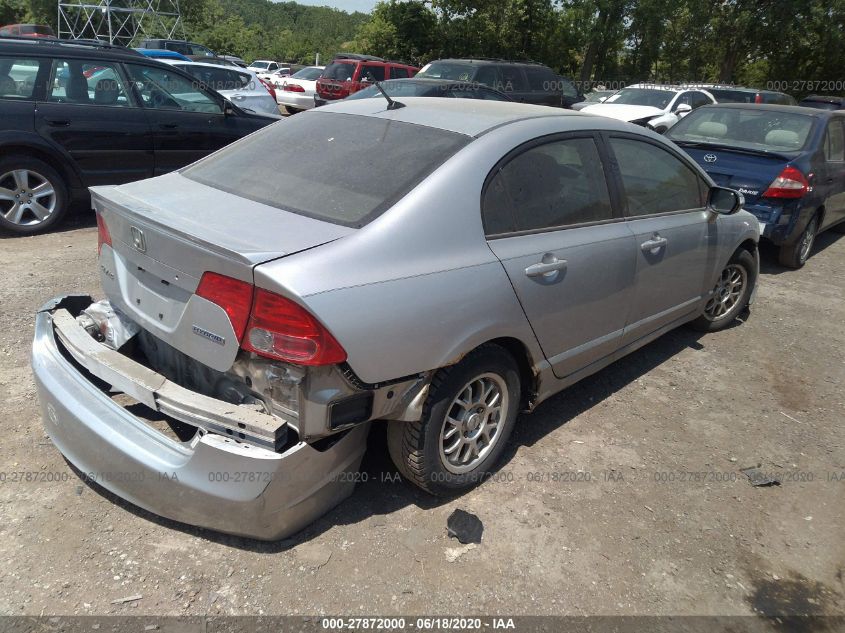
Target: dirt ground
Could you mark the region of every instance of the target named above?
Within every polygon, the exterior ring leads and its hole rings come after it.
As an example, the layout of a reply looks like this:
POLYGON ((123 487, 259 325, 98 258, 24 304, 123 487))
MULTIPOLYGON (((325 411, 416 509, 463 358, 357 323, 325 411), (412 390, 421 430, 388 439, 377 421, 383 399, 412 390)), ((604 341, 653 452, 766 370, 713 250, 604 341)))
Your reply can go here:
POLYGON ((543 404, 534 414, 522 416, 498 476, 470 493, 451 500, 435 500, 398 479, 386 455, 384 434, 375 428, 364 464, 368 480, 345 502, 294 538, 269 544, 215 534, 157 518, 79 480, 43 432, 29 365, 34 310, 47 298, 65 291, 99 292, 95 264, 97 228, 87 213, 52 234, 0 241, 0 472, 56 473, 57 481, 2 481, 0 491, 0 614, 132 614, 203 615, 226 614, 703 614, 844 614, 845 514, 845 235, 824 234, 804 270, 785 271, 766 250, 758 297, 747 322, 709 336, 679 329, 543 404), (446 532, 446 519, 456 507, 476 514, 485 526, 481 545, 464 551, 446 532), (757 465, 783 479, 780 486, 753 488, 739 469, 757 465), (131 595, 142 597, 120 605, 111 602, 131 595))

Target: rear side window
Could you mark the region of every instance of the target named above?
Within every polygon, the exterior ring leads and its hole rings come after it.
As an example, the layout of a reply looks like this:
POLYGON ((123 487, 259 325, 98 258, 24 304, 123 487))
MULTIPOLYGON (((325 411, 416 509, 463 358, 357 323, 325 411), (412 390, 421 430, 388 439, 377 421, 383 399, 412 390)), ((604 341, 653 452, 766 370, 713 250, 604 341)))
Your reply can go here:
POLYGON ((530 91, 543 91, 541 92, 557 91, 558 87, 557 76, 548 68, 541 66, 526 66, 525 71, 530 91))
POLYGON ((10 57, 0 57, 0 99, 25 100, 32 99, 36 80, 41 63, 35 59, 30 59, 10 57))
POLYGON ((824 145, 825 156, 828 161, 837 162, 845 161, 845 135, 842 133, 845 126, 842 119, 836 118, 830 121, 827 130, 824 145))
POLYGON ((369 80, 384 81, 385 77, 385 67, 381 65, 369 64, 362 64, 360 68, 359 77, 359 81, 369 80))
POLYGON ((105 106, 128 107, 132 105, 125 85, 118 72, 115 64, 105 62, 72 60, 54 60, 49 86, 48 101, 59 103, 82 104, 105 106))
POLYGON ((668 151, 647 142, 623 138, 610 138, 610 145, 617 162, 621 176, 629 215, 639 216, 684 210, 698 209, 704 207, 703 188, 700 177, 685 163, 668 151))
POLYGON ((361 227, 383 213, 440 165, 471 141, 470 137, 429 127, 371 117, 317 111, 304 113, 268 127, 183 170, 184 176, 209 186, 283 210, 350 227, 361 227))
POLYGON ((390 69, 390 79, 409 78, 409 73, 407 68, 393 66, 390 69))
POLYGON ((526 82, 521 68, 514 65, 504 65, 500 67, 501 81, 500 91, 505 93, 516 92, 522 92, 527 90, 526 82))
POLYGON ((333 62, 324 69, 322 76, 324 78, 341 81, 351 80, 355 70, 355 64, 351 63, 333 62))
POLYGON ((593 138, 574 138, 551 142, 531 148, 515 157, 498 170, 485 189, 482 202, 483 223, 488 236, 513 232, 552 229, 612 219, 613 215, 603 165, 593 138))

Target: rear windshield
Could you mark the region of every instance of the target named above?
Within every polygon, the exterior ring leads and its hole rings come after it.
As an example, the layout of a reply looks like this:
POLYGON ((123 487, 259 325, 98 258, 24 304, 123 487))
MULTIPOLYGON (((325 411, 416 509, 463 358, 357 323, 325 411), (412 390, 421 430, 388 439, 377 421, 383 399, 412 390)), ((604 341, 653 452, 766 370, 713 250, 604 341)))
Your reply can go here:
POLYGON ((290 76, 292 79, 315 80, 319 78, 323 72, 323 68, 311 67, 306 68, 302 69, 290 76))
POLYGON ((183 170, 184 176, 206 185, 283 210, 334 223, 357 228, 365 225, 383 213, 440 165, 470 141, 470 137, 429 127, 377 118, 316 111, 312 111, 289 118, 262 130, 183 170))
POLYGON ((355 63, 333 62, 326 67, 322 73, 322 77, 335 80, 344 81, 352 79, 355 69, 355 63))
POLYGON ((53 30, 49 26, 31 25, 24 25, 20 27, 21 34, 53 35, 53 30))
POLYGON ((647 106, 655 107, 661 109, 665 109, 676 93, 672 91, 648 88, 625 88, 607 98, 604 103, 647 106))
POLYGON ((813 125, 814 117, 802 114, 766 110, 749 107, 736 107, 720 108, 700 108, 689 114, 671 128, 667 134, 673 141, 684 142, 709 143, 732 147, 776 152, 797 151, 804 147, 813 125))

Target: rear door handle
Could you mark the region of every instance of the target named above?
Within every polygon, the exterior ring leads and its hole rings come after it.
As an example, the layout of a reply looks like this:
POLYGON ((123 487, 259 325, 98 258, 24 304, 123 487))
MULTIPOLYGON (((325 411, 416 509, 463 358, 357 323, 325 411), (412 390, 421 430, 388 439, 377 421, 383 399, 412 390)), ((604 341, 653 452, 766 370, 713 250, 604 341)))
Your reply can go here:
POLYGON ((44 119, 48 124, 52 126, 59 126, 64 127, 70 125, 70 121, 65 119, 44 119))
POLYGON ((558 271, 565 270, 567 266, 567 261, 558 259, 554 256, 545 255, 542 262, 527 267, 524 272, 529 277, 550 277, 558 271))
POLYGON ((178 124, 174 123, 164 123, 160 124, 160 129, 176 129, 178 128, 178 124))
POLYGON ((666 245, 669 241, 665 238, 657 236, 641 244, 641 250, 647 253, 658 249, 666 245))

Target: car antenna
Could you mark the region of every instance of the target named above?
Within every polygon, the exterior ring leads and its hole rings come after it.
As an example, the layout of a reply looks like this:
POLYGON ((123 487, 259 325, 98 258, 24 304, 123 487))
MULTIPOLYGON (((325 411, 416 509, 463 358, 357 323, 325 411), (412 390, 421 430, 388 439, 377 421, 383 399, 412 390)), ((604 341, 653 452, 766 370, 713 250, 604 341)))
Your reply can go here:
POLYGON ((375 86, 388 102, 387 110, 393 110, 405 107, 406 104, 393 100, 384 90, 380 84, 380 82, 375 79, 371 72, 367 73, 368 78, 372 81, 375 86))

